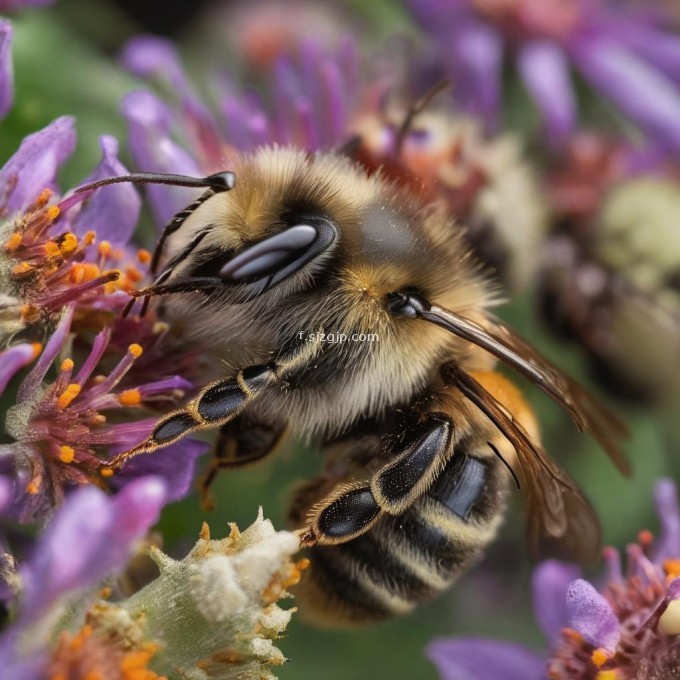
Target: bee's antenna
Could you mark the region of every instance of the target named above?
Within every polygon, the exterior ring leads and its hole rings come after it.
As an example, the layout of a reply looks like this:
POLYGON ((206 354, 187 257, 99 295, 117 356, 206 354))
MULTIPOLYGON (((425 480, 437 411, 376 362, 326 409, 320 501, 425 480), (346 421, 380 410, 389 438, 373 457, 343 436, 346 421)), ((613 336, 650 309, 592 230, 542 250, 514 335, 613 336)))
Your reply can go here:
POLYGON ((408 134, 411 130, 415 119, 430 103, 438 94, 452 87, 453 83, 451 79, 446 78, 440 81, 433 86, 411 106, 400 126, 397 132, 395 142, 395 151, 398 158, 401 154, 403 145, 408 134))
POLYGON ((89 191, 105 186, 118 183, 149 184, 160 184, 196 188, 209 188, 216 192, 231 190, 234 186, 236 178, 234 172, 225 171, 201 178, 197 178, 181 175, 157 173, 133 173, 129 175, 111 177, 87 184, 76 189, 77 193, 89 191))

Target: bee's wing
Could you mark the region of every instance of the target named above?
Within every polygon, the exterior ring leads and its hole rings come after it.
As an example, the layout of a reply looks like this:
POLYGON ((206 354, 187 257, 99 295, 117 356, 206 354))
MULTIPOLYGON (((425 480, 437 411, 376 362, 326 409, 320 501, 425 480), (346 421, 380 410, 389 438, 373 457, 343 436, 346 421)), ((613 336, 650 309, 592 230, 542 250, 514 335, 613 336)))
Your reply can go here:
POLYGON ((583 563, 594 561, 599 556, 600 542, 599 524, 593 509, 570 478, 545 452, 542 448, 533 442, 525 430, 487 390, 471 376, 452 365, 447 365, 443 372, 445 379, 459 388, 465 397, 478 407, 513 445, 517 453, 528 506, 528 544, 533 557, 557 557, 573 559, 583 563))
POLYGON ((628 435, 627 429, 610 411, 583 387, 564 373, 526 341, 500 322, 495 322, 491 329, 486 329, 467 319, 440 307, 432 305, 420 313, 423 318, 446 328, 457 335, 486 350, 533 382, 567 412, 580 430, 588 432, 598 441, 622 473, 631 474, 630 464, 619 449, 618 441, 628 435))

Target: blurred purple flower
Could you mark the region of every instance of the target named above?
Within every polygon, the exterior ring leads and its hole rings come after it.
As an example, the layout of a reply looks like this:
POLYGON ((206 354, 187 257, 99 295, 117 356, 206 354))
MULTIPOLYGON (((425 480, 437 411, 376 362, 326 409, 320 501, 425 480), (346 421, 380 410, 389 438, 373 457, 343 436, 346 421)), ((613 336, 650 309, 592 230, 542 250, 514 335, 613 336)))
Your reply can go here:
POLYGON ((636 678, 674 678, 680 654, 680 512, 675 484, 668 479, 658 481, 655 492, 656 505, 661 525, 661 534, 655 542, 647 531, 640 534, 640 543, 628 546, 628 570, 623 575, 619 553, 613 548, 605 549, 606 573, 603 585, 598 589, 580 577, 578 567, 555 561, 546 561, 537 567, 533 576, 533 593, 536 618, 550 643, 550 652, 542 654, 512 643, 473 638, 434 641, 427 649, 427 655, 436 665, 443 680, 497 680, 542 680, 546 678, 581 680, 632 680, 636 678))
POLYGON ((422 25, 437 41, 446 67, 453 75, 461 100, 492 123, 496 123, 500 114, 503 65, 506 59, 514 60, 520 77, 541 111, 549 138, 561 142, 575 127, 577 115, 576 97, 570 72, 572 67, 599 93, 610 100, 654 140, 676 151, 680 151, 680 39, 665 27, 665 16, 658 6, 654 12, 608 0, 410 0, 411 7, 422 25))
MULTIPOLYGON (((357 58, 353 42, 347 39, 336 50, 328 51, 311 40, 303 40, 295 54, 280 53, 269 75, 265 97, 253 91, 242 91, 223 73, 210 82, 217 104, 214 110, 205 105, 196 94, 183 70, 182 61, 171 42, 155 37, 141 36, 132 39, 120 54, 123 65, 136 75, 156 85, 167 94, 167 103, 150 91, 132 92, 122 101, 122 111, 128 123, 130 148, 138 168, 145 171, 182 173, 191 175, 212 173, 225 168, 235 153, 249 151, 264 144, 293 145, 310 150, 329 149, 347 142, 353 116, 361 105, 357 71, 357 58)), ((150 187, 149 195, 157 222, 162 225, 192 200, 193 194, 185 189, 157 186, 150 187)))
POLYGON ((6 116, 12 106, 14 93, 13 72, 13 66, 11 58, 12 27, 10 22, 5 20, 0 19, 0 118, 6 116))
POLYGON ((153 476, 135 480, 113 498, 93 487, 83 488, 72 494, 53 518, 37 542, 31 559, 19 567, 16 577, 19 590, 16 615, 12 624, 0 637, 0 664, 4 677, 20 680, 46 678, 52 641, 56 627, 65 625, 62 616, 73 616, 74 612, 85 609, 93 590, 102 585, 106 579, 123 569, 139 542, 157 520, 166 498, 167 490, 162 480, 153 476))
POLYGON ((25 9, 33 7, 44 7, 52 4, 55 0, 0 0, 0 12, 8 12, 13 13, 25 9))

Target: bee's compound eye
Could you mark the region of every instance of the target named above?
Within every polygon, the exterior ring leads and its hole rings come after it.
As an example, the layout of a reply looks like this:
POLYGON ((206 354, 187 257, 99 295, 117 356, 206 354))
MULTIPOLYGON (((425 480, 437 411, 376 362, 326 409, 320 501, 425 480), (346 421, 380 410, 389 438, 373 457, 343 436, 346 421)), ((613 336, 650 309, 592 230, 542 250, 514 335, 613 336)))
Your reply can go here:
POLYGON ((400 316, 408 318, 417 318, 423 310, 427 309, 429 305, 417 292, 409 291, 390 292, 386 297, 388 309, 396 316, 400 316))
POLYGON ((323 510, 318 521, 318 528, 325 538, 333 540, 344 539, 361 532, 366 526, 374 521, 379 514, 380 509, 369 488, 361 488, 351 490, 345 493, 323 510))
POLYGON ((251 246, 223 266, 220 272, 220 278, 236 282, 249 279, 257 279, 275 274, 280 271, 306 251, 316 239, 318 234, 315 228, 306 224, 299 224, 251 246))

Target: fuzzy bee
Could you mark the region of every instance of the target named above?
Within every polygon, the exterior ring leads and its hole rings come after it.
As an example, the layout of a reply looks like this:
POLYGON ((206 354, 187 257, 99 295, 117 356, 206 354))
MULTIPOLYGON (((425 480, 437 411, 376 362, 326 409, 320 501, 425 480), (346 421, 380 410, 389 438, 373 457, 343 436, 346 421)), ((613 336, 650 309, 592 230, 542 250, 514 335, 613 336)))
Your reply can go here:
POLYGON ((141 175, 104 180, 85 190, 115 181, 162 182, 209 187, 203 196, 173 220, 160 239, 153 265, 163 264, 153 285, 136 293, 137 297, 162 297, 162 315, 184 320, 187 335, 209 344, 229 368, 224 378, 205 387, 184 407, 161 418, 147 439, 111 461, 118 468, 135 455, 152 452, 201 429, 220 428, 217 467, 233 467, 266 457, 286 432, 319 444, 327 465, 322 475, 297 490, 289 514, 310 554, 311 568, 298 593, 308 617, 333 625, 379 620, 402 613, 442 592, 479 557, 500 524, 513 475, 527 497, 529 542, 534 553, 558 553, 588 561, 598 552, 599 532, 594 513, 573 482, 541 449, 535 418, 518 390, 495 370, 498 360, 530 380, 567 411, 579 428, 592 433, 624 472, 628 468, 617 447, 625 429, 602 406, 490 313, 497 294, 465 244, 462 230, 440 205, 423 203, 418 194, 336 152, 311 154, 288 148, 264 148, 238 159, 232 171, 202 179, 141 175), (309 341, 322 335, 349 338, 347 342, 309 341), (369 332, 379 340, 369 343, 350 341, 369 332))

